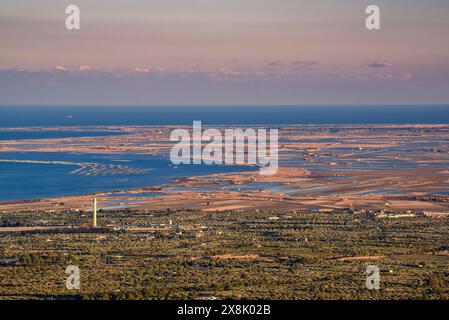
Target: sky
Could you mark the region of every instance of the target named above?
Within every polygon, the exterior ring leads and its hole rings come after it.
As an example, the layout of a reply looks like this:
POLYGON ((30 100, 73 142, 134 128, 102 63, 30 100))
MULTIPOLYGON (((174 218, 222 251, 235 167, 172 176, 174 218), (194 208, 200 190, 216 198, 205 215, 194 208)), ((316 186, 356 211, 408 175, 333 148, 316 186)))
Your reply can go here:
POLYGON ((80 0, 1 0, 0 5, 0 105, 298 105, 449 104, 449 0, 418 0, 331 0, 313 1, 291 0, 80 0), (65 7, 72 4, 79 5, 81 12, 81 29, 69 31, 65 27, 65 7), (381 8, 381 30, 366 30, 365 25, 365 7, 374 4, 381 8))

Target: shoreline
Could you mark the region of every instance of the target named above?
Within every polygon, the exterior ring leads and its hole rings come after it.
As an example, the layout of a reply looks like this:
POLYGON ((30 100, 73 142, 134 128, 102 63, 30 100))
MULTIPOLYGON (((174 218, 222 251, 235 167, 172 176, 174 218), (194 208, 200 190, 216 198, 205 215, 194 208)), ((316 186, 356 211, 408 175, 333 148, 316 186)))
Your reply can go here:
MULTIPOLYGON (((44 197, 30 200, 4 201, 0 202, 0 211, 45 209, 50 210, 84 210, 89 207, 92 198, 96 197, 108 207, 167 208, 180 208, 187 207, 209 211, 229 208, 240 209, 289 209, 293 208, 322 210, 336 208, 353 208, 357 210, 424 210, 443 211, 449 208, 449 194, 444 193, 449 184, 447 164, 449 160, 449 150, 446 143, 449 139, 449 125, 431 124, 417 125, 324 125, 316 126, 304 125, 284 126, 280 128, 279 155, 280 172, 273 176, 264 177, 243 168, 241 172, 209 173, 184 177, 170 177, 175 181, 152 186, 122 188, 118 194, 111 191, 119 188, 76 196, 44 197), (147 196, 132 196, 135 194, 156 191, 164 194, 147 196)), ((114 155, 121 159, 131 155, 166 158, 173 143, 169 141, 171 126, 95 126, 99 130, 109 129, 126 133, 121 135, 8 141, 0 141, 0 158, 3 153, 10 152, 59 154, 114 155)), ((85 126, 78 126, 78 130, 86 130, 85 126)), ((36 128, 21 128, 29 131, 36 128)), ((41 126, 41 131, 49 128, 41 126)), ((191 126, 178 126, 187 129, 191 126)), ((95 170, 103 167, 93 166, 95 170)))

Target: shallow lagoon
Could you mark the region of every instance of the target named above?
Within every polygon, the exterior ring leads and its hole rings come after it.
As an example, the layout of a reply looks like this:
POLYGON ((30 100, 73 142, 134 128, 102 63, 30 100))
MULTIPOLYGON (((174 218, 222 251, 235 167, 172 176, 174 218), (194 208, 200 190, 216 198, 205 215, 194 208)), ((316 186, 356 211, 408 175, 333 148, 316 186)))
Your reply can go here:
POLYGON ((172 182, 174 178, 218 173, 248 171, 249 167, 229 166, 181 165, 174 167, 168 159, 141 155, 105 154, 46 153, 26 153, 14 152, 12 153, 0 153, 0 159, 5 160, 52 161, 65 162, 70 164, 19 163, 15 162, 0 162, 0 201, 35 199, 59 196, 80 195, 108 191, 123 190, 172 182), (74 163, 94 163, 108 166, 124 166, 134 169, 147 169, 145 173, 113 174, 96 174, 70 173, 80 167, 74 163))

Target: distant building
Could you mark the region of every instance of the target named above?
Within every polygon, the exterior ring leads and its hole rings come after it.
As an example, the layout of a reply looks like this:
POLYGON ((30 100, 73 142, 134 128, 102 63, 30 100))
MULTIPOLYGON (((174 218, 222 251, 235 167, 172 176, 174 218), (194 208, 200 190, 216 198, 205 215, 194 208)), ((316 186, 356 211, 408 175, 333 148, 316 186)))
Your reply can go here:
POLYGON ((441 212, 427 211, 423 211, 422 214, 427 217, 447 217, 449 216, 449 212, 441 212))

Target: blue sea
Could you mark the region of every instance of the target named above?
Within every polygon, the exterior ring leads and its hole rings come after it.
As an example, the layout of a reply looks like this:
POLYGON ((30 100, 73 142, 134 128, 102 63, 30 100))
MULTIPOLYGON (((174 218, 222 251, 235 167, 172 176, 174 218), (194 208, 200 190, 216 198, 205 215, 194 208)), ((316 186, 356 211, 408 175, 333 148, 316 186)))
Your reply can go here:
POLYGON ((227 125, 232 124, 252 125, 259 124, 402 124, 406 123, 415 124, 444 124, 449 123, 449 105, 415 105, 413 106, 306 106, 296 107, 292 106, 212 107, 125 107, 50 107, 46 106, 16 107, 0 106, 0 127, 41 126, 135 125, 189 125, 194 120, 200 120, 205 124, 227 125))
MULTIPOLYGON (((332 124, 449 124, 449 106, 430 106, 346 106, 262 107, 75 107, 24 106, 16 107, 0 106, 0 141, 96 136, 122 134, 118 132, 85 130, 81 131, 69 129, 75 126, 122 125, 191 125, 193 120, 199 120, 208 125, 251 125, 332 124), (7 129, 34 126, 61 126, 68 127, 63 131, 16 131, 7 129)), ((0 201, 35 199, 49 197, 87 194, 106 191, 125 190, 138 187, 158 185, 171 182, 174 178, 224 172, 248 171, 248 167, 208 166, 199 165, 174 167, 167 159, 131 154, 118 155, 28 152, 0 152, 0 201), (84 174, 72 173, 80 167, 71 163, 92 163, 105 167, 124 167, 134 169, 145 169, 145 173, 134 173, 107 175, 84 174)))
POLYGON ((20 160, 35 161, 35 163, 0 162, 0 201, 36 199, 58 196, 80 195, 106 191, 121 191, 144 186, 154 186, 172 182, 174 178, 189 176, 239 171, 244 169, 236 166, 206 166, 200 165, 182 166, 173 166, 169 160, 157 157, 137 155, 57 153, 34 152, 0 152, 0 160, 20 160), (134 169, 146 169, 145 173, 125 173, 101 175, 77 173, 71 173, 79 167, 70 163, 93 163, 108 166, 119 166, 134 169), (50 160, 69 164, 45 164, 50 160))
POLYGON ((0 141, 23 140, 44 139, 65 138, 88 137, 107 136, 120 135, 125 134, 121 132, 105 131, 48 131, 7 131, 5 128, 3 132, 0 127, 0 141))

